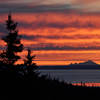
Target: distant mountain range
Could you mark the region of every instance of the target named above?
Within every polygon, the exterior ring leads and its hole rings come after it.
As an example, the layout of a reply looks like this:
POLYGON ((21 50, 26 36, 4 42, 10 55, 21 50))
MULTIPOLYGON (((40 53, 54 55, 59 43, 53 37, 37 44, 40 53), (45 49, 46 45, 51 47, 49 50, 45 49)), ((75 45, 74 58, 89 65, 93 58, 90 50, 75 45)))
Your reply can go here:
POLYGON ((95 63, 96 62, 94 62, 90 60, 87 61, 82 63, 77 63, 68 65, 66 68, 69 69, 100 69, 100 65, 95 63))
POLYGON ((97 64, 91 60, 88 60, 88 61, 81 63, 77 63, 66 65, 52 66, 41 66, 38 68, 43 69, 100 69, 100 65, 98 64, 97 64))

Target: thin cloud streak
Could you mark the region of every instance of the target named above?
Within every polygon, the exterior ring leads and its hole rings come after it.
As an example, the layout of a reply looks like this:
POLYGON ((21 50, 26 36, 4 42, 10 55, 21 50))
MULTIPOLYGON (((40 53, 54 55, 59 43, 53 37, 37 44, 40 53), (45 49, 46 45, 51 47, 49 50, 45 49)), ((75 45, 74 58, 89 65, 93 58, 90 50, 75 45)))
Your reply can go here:
MULTIPOLYGON (((42 15, 40 14, 28 14, 28 16, 25 12, 24 14, 17 13, 13 15, 13 19, 19 23, 18 27, 19 31, 19 32, 22 36, 24 45, 30 47, 30 46, 36 48, 36 50, 47 50, 51 49, 56 50, 67 50, 72 49, 79 50, 85 49, 90 50, 95 49, 99 49, 100 45, 99 36, 100 38, 100 27, 99 20, 100 22, 99 16, 85 14, 82 16, 78 14, 67 14, 69 15, 62 13, 55 13, 57 14, 51 13, 42 13, 42 15), (31 20, 26 20, 29 19, 31 20), (53 19, 50 19, 51 18, 53 19)), ((1 22, 1 26, 0 29, 3 31, 0 31, 1 35, 2 36, 6 35, 7 31, 6 31, 4 26, 4 22, 1 21, 5 19, 2 19, 0 22, 1 22)), ((6 19, 5 15, 3 16, 1 17, 6 19)))

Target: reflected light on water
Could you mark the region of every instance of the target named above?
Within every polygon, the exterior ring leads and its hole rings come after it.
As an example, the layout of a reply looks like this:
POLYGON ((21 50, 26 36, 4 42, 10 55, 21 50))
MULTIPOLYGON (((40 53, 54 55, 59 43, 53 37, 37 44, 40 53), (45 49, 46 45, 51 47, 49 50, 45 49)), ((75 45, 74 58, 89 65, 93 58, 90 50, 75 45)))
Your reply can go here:
POLYGON ((100 83, 73 83, 73 85, 77 86, 81 86, 94 87, 100 87, 100 83))

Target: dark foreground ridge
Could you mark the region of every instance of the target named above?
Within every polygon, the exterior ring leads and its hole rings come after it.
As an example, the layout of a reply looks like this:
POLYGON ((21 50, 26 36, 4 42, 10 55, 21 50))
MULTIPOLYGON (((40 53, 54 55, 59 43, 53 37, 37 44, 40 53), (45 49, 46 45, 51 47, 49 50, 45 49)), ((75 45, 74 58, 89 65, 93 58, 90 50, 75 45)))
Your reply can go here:
POLYGON ((64 82, 59 82, 59 80, 48 78, 50 77, 44 76, 39 76, 39 73, 37 72, 32 71, 25 73, 25 70, 23 70, 22 65, 13 66, 16 68, 11 67, 11 66, 6 66, 3 70, 1 67, 0 72, 0 99, 1 97, 5 98, 1 100, 5 100, 12 99, 14 100, 16 99, 19 100, 25 100, 23 99, 32 100, 58 100, 56 99, 65 100, 70 99, 74 97, 74 99, 76 99, 80 98, 80 97, 85 99, 86 98, 98 97, 100 92, 100 88, 95 87, 77 86, 73 86, 72 84, 68 84, 64 82), (10 69, 8 68, 10 67, 10 69))

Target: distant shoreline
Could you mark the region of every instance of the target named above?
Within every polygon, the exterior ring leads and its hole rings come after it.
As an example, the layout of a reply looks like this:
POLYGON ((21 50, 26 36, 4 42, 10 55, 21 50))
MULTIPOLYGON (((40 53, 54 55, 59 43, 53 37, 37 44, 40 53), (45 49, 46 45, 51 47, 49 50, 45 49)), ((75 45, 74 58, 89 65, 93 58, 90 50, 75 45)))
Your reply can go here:
MULTIPOLYGON (((70 65, 68 66, 69 65, 65 66, 39 66, 39 69, 44 70, 100 70, 100 65, 92 67, 93 68, 89 67, 91 68, 88 67, 87 69, 85 65, 85 68, 83 65, 82 68, 73 68, 72 66, 72 69, 70 65), (84 67, 84 68, 83 69, 83 67, 84 67), (95 67, 95 68, 94 69, 94 67, 95 67)), ((80 65, 79 67, 81 67, 80 65)))
POLYGON ((40 66, 39 69, 75 69, 73 70, 78 69, 89 69, 87 70, 92 69, 100 69, 100 65, 98 64, 97 64, 91 60, 88 60, 88 61, 81 63, 77 63, 66 65, 56 65, 52 66, 48 65, 49 66, 40 66))

